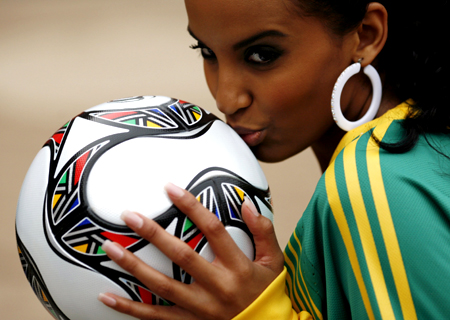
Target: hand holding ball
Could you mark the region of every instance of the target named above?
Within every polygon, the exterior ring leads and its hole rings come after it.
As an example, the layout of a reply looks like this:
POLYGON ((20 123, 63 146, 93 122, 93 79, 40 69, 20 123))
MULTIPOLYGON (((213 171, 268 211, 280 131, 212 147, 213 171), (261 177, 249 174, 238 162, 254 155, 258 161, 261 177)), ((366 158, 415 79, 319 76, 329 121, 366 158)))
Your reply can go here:
POLYGON ((130 230, 119 217, 124 210, 136 211, 156 221, 167 231, 185 242, 208 261, 213 261, 214 255, 201 231, 171 203, 164 191, 164 185, 171 182, 188 190, 213 214, 220 219, 236 243, 251 260, 255 257, 251 235, 241 218, 240 208, 245 198, 249 199, 264 216, 273 217, 268 185, 260 166, 247 146, 232 129, 213 115, 193 104, 161 96, 141 96, 108 102, 87 110, 68 122, 51 137, 36 156, 24 180, 17 208, 16 227, 19 253, 25 274, 38 298, 55 319, 100 319, 122 320, 130 317, 115 312, 99 303, 96 298, 100 292, 112 292, 136 301, 163 305, 172 303, 153 294, 139 281, 108 258, 100 247, 105 240, 118 242, 155 269, 184 283, 192 283, 192 277, 162 254, 159 250, 130 230))

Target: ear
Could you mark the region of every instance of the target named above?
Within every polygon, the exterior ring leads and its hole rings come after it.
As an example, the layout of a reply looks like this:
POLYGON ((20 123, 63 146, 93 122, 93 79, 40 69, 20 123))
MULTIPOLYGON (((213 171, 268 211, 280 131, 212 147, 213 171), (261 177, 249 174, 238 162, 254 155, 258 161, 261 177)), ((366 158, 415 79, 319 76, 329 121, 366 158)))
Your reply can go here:
POLYGON ((386 8, 381 4, 377 2, 371 2, 369 5, 365 16, 360 26, 358 27, 357 34, 359 41, 358 47, 355 52, 354 60, 355 62, 362 58, 361 64, 364 67, 372 63, 383 48, 387 40, 388 28, 388 14, 386 8))

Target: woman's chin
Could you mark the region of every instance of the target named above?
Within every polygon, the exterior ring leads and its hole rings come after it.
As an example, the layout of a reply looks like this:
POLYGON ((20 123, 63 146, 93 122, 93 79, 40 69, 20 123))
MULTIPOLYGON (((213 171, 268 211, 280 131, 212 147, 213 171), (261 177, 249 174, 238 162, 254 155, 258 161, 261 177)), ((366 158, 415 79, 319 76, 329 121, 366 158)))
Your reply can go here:
POLYGON ((255 156, 259 161, 269 163, 273 163, 280 162, 296 154, 295 152, 289 153, 287 152, 275 147, 267 147, 263 145, 258 145, 250 148, 255 156))

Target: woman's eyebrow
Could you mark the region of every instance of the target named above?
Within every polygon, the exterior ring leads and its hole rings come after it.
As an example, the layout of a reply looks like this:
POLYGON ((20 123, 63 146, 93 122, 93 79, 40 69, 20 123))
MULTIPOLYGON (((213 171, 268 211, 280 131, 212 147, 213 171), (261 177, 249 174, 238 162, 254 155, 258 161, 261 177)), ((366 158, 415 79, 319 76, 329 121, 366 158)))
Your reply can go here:
POLYGON ((191 30, 188 25, 187 30, 188 32, 195 40, 200 41, 191 30))
MULTIPOLYGON (((286 37, 287 35, 277 30, 268 30, 256 34, 233 45, 233 49, 237 51, 238 50, 251 44, 254 42, 263 38, 270 37, 286 37)), ((189 34, 196 40, 200 42, 202 41, 198 39, 198 38, 192 31, 189 27, 187 29, 189 34)))
POLYGON ((268 37, 286 37, 287 35, 277 30, 267 30, 254 35, 237 43, 237 44, 233 45, 233 50, 238 50, 243 48, 249 45, 258 40, 268 37))

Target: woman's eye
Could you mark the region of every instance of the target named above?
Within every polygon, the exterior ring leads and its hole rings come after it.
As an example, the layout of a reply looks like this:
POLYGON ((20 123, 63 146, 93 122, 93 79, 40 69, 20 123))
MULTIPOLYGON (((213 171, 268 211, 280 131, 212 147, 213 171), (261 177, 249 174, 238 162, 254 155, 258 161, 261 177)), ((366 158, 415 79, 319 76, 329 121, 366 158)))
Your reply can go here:
POLYGON ((261 48, 249 48, 246 53, 246 61, 247 61, 254 64, 267 64, 272 62, 276 60, 281 54, 279 51, 272 48, 267 47, 263 47, 261 48))
POLYGON ((200 49, 201 56, 205 59, 214 59, 215 57, 215 55, 213 51, 206 46, 200 43, 197 44, 189 46, 191 47, 189 48, 195 49, 193 50, 200 49))
POLYGON ((204 48, 201 48, 201 54, 203 58, 208 59, 214 58, 215 55, 213 51, 210 49, 206 47, 202 47, 204 48))

